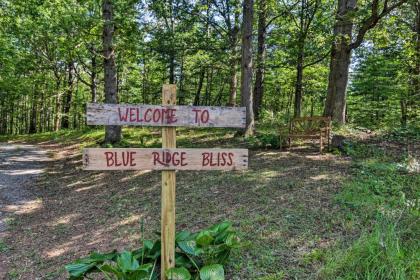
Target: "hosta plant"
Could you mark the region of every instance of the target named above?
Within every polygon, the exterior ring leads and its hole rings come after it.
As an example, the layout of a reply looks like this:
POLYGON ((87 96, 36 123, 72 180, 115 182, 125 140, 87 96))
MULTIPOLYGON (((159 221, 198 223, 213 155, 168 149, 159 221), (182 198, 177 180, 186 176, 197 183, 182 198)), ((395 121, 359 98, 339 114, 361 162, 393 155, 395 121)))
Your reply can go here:
MULTIPOLYGON (((171 280, 224 280, 224 266, 229 259, 231 251, 240 247, 239 239, 230 222, 223 222, 207 229, 194 233, 186 231, 182 231, 176 234, 176 267, 172 268, 165 272, 166 276, 171 280)), ((89 276, 95 274, 101 274, 104 280, 154 280, 160 278, 160 260, 161 244, 160 240, 152 241, 146 240, 141 242, 143 247, 133 251, 113 252, 103 254, 94 252, 87 257, 79 259, 72 263, 65 266, 72 280, 89 279, 89 276)))

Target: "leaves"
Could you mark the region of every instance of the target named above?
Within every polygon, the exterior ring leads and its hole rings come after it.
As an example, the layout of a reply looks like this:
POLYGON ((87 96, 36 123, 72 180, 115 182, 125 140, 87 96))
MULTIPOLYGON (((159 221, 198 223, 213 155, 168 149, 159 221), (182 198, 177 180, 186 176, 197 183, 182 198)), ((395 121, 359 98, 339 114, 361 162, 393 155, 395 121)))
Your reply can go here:
POLYGON ((73 264, 66 265, 65 268, 68 272, 70 275, 70 279, 78 279, 97 265, 94 263, 71 263, 73 264))
POLYGON ((119 255, 117 259, 117 263, 119 267, 123 272, 134 271, 138 269, 139 268, 139 264, 138 262, 130 252, 124 251, 119 255))
POLYGON ((198 249, 197 244, 195 240, 189 240, 191 241, 186 241, 178 242, 177 244, 178 246, 184 253, 195 256, 199 256, 203 251, 199 248, 198 249))
POLYGON ((166 275, 168 278, 168 280, 189 280, 191 279, 191 275, 189 271, 185 268, 184 267, 180 267, 178 268, 173 268, 169 269, 166 273, 166 275))
MULTIPOLYGON (((224 279, 224 272, 223 265, 227 260, 232 250, 240 246, 239 239, 230 222, 223 222, 196 233, 192 233, 187 231, 183 231, 176 234, 176 263, 177 267, 169 270, 166 273, 170 279, 179 280, 199 279, 215 280, 224 279)), ((132 251, 113 252, 105 254, 93 252, 88 257, 77 260, 73 263, 65 266, 70 276, 70 279, 77 280, 81 279, 93 272, 101 272, 106 279, 129 280, 157 280, 159 276, 159 271, 161 244, 160 240, 152 241, 146 239, 143 243, 143 247, 132 251)))
POLYGON ((218 264, 213 264, 211 265, 207 265, 200 269, 200 279, 203 280, 224 280, 224 270, 222 265, 218 264))

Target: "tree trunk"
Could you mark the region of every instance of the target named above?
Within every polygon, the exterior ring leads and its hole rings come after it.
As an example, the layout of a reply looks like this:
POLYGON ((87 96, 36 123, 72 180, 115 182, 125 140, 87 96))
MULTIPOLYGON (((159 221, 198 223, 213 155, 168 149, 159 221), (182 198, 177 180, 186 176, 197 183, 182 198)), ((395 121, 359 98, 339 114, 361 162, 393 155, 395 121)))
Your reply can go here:
POLYGON ((92 103, 96 103, 97 101, 97 75, 96 66, 97 68, 96 56, 97 55, 93 54, 91 60, 91 68, 92 66, 91 73, 91 77, 90 75, 91 81, 90 85, 91 93, 91 101, 92 103))
POLYGON ((185 96, 184 87, 184 66, 184 54, 182 53, 180 65, 180 69, 179 86, 178 103, 179 105, 183 105, 184 103, 185 96))
MULTIPOLYGON (((104 23, 103 32, 103 44, 104 66, 104 79, 105 103, 115 104, 118 103, 117 82, 115 56, 113 44, 114 25, 113 18, 113 9, 112 0, 103 0, 102 10, 104 23)), ((110 144, 118 142, 121 140, 121 126, 112 126, 105 126, 105 143, 110 143, 110 144)))
POLYGON ((203 66, 200 71, 199 82, 198 81, 198 86, 194 100, 194 106, 199 106, 200 104, 200 100, 201 92, 203 85, 204 78, 205 72, 205 70, 203 66))
POLYGON ((207 106, 211 105, 211 95, 213 79, 213 68, 212 70, 211 66, 209 70, 207 70, 206 79, 206 84, 205 95, 203 105, 207 105, 207 106))
POLYGON ((37 125, 36 127, 37 119, 37 105, 36 94, 34 91, 33 95, 31 109, 30 122, 29 129, 29 133, 32 134, 37 132, 37 125))
POLYGON ((334 29, 335 42, 333 44, 331 54, 329 81, 327 93, 327 97, 324 112, 324 116, 331 116, 334 121, 343 124, 345 123, 346 101, 346 92, 351 54, 350 44, 352 39, 352 33, 353 25, 351 13, 353 13, 355 9, 357 0, 338 0, 338 7, 334 29))
POLYGON ((245 137, 252 136, 254 133, 255 126, 254 121, 253 104, 252 81, 252 52, 253 12, 253 0, 244 0, 243 7, 243 14, 242 37, 242 51, 241 74, 241 106, 246 107, 246 126, 243 132, 245 137))
POLYGON ((61 128, 68 129, 69 127, 70 121, 70 115, 69 117, 70 112, 72 97, 73 92, 74 74, 74 63, 70 62, 68 66, 68 77, 66 93, 64 97, 63 108, 63 112, 61 124, 61 128))
POLYGON ((401 120, 400 118, 401 125, 402 127, 406 127, 407 123, 407 103, 404 97, 400 100, 401 116, 401 120))
MULTIPOLYGON (((60 125, 61 105, 61 95, 59 91, 57 93, 55 103, 55 112, 54 127, 54 131, 58 131, 60 129, 60 125)), ((59 86, 58 84, 58 89, 59 90, 59 86)))
POLYGON ((169 82, 170 84, 174 84, 175 82, 175 56, 171 50, 169 66, 169 82))
POLYGON ((264 83, 265 61, 265 55, 266 49, 265 45, 266 33, 266 27, 267 7, 266 0, 259 0, 258 11, 258 39, 257 58, 256 73, 254 91, 254 110, 255 118, 258 119, 259 117, 260 110, 262 103, 264 92, 264 83))
POLYGON ((419 107, 418 102, 420 94, 420 0, 418 0, 416 4, 415 5, 416 16, 415 23, 416 38, 415 39, 415 67, 413 73, 413 92, 411 96, 409 97, 410 103, 410 105, 414 106, 413 111, 412 109, 413 115, 409 118, 415 120, 417 116, 418 108, 419 107))
POLYGON ((298 53, 296 71, 297 69, 295 88, 294 110, 294 117, 300 117, 301 115, 301 109, 303 90, 303 70, 304 56, 304 52, 303 45, 304 47, 304 42, 300 42, 299 50, 298 53))
POLYGON ((54 127, 54 131, 58 131, 60 127, 60 123, 61 101, 61 95, 60 91, 61 79, 60 75, 57 69, 54 70, 55 82, 55 94, 56 92, 55 100, 54 113, 56 113, 52 116, 54 117, 53 123, 54 127))
POLYGON ((229 99, 228 106, 234 106, 236 105, 237 85, 237 68, 236 51, 234 51, 233 53, 232 51, 231 57, 235 57, 230 61, 230 80, 229 99))
MULTIPOLYGON (((239 9, 235 9, 235 14, 233 23, 230 24, 231 27, 229 31, 230 49, 230 61, 229 59, 230 67, 230 80, 229 97, 228 106, 235 106, 236 102, 238 82, 238 71, 237 67, 239 62, 237 49, 238 37, 240 29, 239 22, 240 13, 239 9)), ((229 2, 227 0, 227 6, 230 10, 229 2)))

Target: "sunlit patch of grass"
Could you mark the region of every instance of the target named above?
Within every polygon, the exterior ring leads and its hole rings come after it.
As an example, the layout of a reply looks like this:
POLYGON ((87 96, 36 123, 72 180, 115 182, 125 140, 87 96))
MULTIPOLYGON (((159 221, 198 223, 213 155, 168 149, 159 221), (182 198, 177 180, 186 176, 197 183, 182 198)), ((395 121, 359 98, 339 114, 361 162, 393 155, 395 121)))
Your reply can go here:
POLYGON ((320 279, 393 279, 397 280, 418 279, 420 254, 418 239, 420 228, 418 221, 420 217, 419 205, 412 205, 411 201, 417 201, 420 197, 420 174, 410 174, 399 169, 397 163, 398 158, 393 158, 379 150, 374 145, 364 144, 360 145, 354 144, 351 149, 355 161, 352 170, 353 176, 344 186, 342 190, 336 197, 338 202, 345 211, 343 217, 346 221, 344 228, 359 237, 352 243, 343 243, 338 247, 330 251, 327 255, 325 266, 321 269, 319 275, 320 279))

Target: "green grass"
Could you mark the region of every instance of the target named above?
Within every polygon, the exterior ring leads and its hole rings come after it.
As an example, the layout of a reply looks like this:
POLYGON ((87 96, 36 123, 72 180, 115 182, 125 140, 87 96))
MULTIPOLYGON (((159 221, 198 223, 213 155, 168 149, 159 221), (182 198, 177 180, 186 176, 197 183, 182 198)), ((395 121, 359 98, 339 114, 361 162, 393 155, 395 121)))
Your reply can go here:
MULTIPOLYGON (((233 129, 217 128, 201 128, 197 129, 183 128, 177 128, 177 146, 186 148, 189 147, 199 148, 216 147, 247 147, 252 149, 267 148, 278 149, 281 141, 275 128, 270 130, 266 127, 262 127, 258 130, 256 135, 247 139, 235 136, 237 130, 233 129)), ((104 138, 104 128, 87 128, 83 130, 62 130, 55 132, 49 132, 33 134, 17 135, 0 135, 0 142, 35 143, 52 142, 66 144, 78 143, 81 148, 88 147, 101 146, 104 138)), ((161 147, 161 128, 157 127, 124 127, 122 131, 122 139, 119 143, 112 145, 105 145, 110 148, 113 147, 152 148, 161 147)))
POLYGON ((420 271, 420 248, 419 244, 420 226, 418 222, 420 217, 419 205, 420 191, 420 175, 406 172, 397 162, 403 160, 403 156, 396 158, 379 149, 374 144, 361 144, 353 143, 347 152, 354 158, 352 177, 344 186, 342 190, 336 197, 337 201, 343 208, 349 231, 355 236, 352 242, 344 242, 338 247, 328 253, 326 263, 319 273, 320 279, 362 279, 395 280, 418 279, 420 271))
POLYGON ((4 253, 8 251, 9 249, 9 248, 5 242, 1 239, 0 240, 0 253, 4 253))

